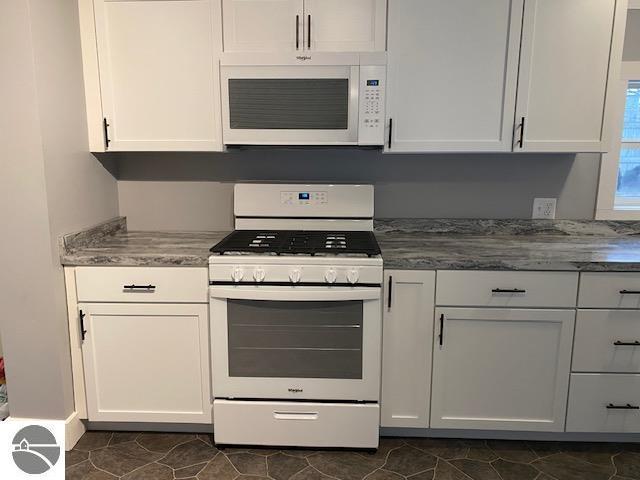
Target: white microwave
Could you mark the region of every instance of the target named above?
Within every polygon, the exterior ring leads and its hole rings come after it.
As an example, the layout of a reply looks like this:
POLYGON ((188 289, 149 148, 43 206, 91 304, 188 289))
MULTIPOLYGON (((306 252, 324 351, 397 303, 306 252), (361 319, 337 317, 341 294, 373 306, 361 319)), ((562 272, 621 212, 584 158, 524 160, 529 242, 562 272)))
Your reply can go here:
POLYGON ((229 53, 221 57, 221 82, 223 117, 223 142, 228 145, 345 145, 380 146, 384 144, 385 122, 386 53, 319 53, 255 54, 229 53))

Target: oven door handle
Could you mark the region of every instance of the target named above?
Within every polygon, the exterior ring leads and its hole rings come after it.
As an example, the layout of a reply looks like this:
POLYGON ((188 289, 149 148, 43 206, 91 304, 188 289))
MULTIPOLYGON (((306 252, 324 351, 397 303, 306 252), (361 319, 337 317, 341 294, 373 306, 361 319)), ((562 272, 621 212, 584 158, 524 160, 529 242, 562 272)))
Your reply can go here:
POLYGON ((290 286, 211 286, 210 291, 210 298, 222 299, 261 300, 284 301, 338 301, 361 300, 381 300, 381 287, 312 287, 290 286))

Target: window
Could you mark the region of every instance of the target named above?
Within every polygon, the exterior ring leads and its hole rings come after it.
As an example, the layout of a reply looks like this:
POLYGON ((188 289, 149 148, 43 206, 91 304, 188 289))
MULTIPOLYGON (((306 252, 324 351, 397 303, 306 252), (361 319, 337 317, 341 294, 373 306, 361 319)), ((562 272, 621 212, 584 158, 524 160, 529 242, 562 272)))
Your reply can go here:
POLYGON ((640 209, 640 81, 630 81, 627 86, 624 113, 618 171, 615 204, 616 209, 640 209))

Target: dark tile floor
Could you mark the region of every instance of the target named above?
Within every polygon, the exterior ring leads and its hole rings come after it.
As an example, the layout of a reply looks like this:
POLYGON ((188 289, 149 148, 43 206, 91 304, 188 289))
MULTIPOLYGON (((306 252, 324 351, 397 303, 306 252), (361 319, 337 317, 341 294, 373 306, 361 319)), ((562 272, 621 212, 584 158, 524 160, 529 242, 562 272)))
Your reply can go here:
POLYGON ((221 451, 211 444, 210 436, 193 434, 159 433, 87 432, 66 456, 66 478, 70 480, 175 480, 262 480, 268 478, 275 480, 531 480, 640 480, 640 444, 603 444, 435 439, 417 438, 383 438, 377 453, 353 451, 325 451, 298 449, 280 450, 227 448, 221 451))

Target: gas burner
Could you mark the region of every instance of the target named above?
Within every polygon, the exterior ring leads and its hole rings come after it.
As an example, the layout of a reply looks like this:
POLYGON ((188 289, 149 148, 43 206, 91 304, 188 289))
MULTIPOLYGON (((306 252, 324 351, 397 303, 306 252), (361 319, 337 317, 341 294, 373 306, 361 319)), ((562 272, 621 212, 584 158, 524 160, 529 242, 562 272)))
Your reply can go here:
POLYGON ((380 249, 373 233, 369 231, 301 231, 280 230, 274 231, 236 230, 210 249, 212 253, 231 255, 252 254, 301 255, 331 254, 336 255, 360 255, 373 256, 381 254, 380 249))

